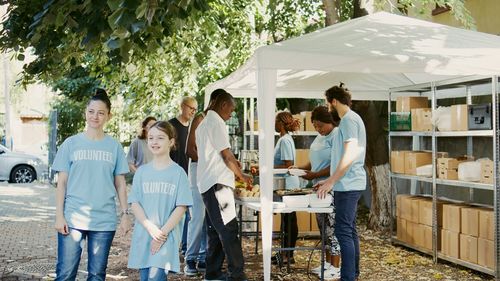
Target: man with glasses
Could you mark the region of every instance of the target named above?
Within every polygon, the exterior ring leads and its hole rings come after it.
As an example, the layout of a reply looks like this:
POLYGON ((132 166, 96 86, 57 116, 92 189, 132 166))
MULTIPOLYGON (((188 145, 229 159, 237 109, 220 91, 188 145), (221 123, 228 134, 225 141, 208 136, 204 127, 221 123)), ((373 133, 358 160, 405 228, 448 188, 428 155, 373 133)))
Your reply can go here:
MULTIPOLYGON (((175 128, 177 134, 176 137, 176 149, 170 152, 170 157, 183 168, 187 175, 188 173, 188 158, 186 152, 186 147, 189 128, 190 123, 194 116, 197 110, 197 102, 195 98, 190 96, 187 96, 182 99, 180 107, 181 111, 178 116, 169 120, 170 124, 175 128)), ((186 218, 184 224, 181 249, 183 255, 185 254, 187 245, 187 231, 189 219, 189 212, 186 212, 186 218)))

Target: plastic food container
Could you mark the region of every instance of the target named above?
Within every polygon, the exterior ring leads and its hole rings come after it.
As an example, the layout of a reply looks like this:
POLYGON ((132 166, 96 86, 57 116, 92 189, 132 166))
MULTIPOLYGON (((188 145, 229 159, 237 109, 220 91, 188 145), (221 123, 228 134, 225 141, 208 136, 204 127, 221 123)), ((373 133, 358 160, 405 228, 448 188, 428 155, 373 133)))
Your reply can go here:
POLYGON ((289 195, 287 196, 283 196, 282 198, 283 204, 284 202, 287 207, 289 207, 305 208, 309 206, 309 195, 289 195))
POLYGON ((326 197, 322 199, 318 198, 317 194, 313 193, 308 195, 309 197, 309 206, 312 207, 321 208, 328 207, 332 204, 333 198, 330 194, 329 195, 328 193, 326 197))

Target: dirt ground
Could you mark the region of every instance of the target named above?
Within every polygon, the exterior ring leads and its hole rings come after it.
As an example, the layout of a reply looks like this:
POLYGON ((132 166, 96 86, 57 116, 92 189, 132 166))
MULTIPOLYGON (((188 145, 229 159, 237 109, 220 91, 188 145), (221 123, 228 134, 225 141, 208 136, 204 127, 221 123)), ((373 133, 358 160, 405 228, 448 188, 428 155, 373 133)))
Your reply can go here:
MULTIPOLYGON (((360 212, 358 227, 360 236, 361 258, 361 271, 360 280, 367 281, 395 280, 399 281, 414 280, 424 281, 429 280, 495 280, 492 276, 487 275, 442 261, 435 265, 430 256, 399 246, 392 245, 388 236, 366 229, 366 212, 360 212)), ((291 271, 287 272, 286 268, 281 269, 276 266, 272 266, 272 280, 284 280, 288 281, 297 280, 318 280, 317 275, 309 273, 311 269, 319 265, 320 251, 309 252, 303 251, 295 254, 296 263, 291 266, 291 271)), ((127 268, 128 251, 130 240, 130 234, 124 237, 120 236, 115 237, 108 264, 108 280, 138 280, 138 272, 127 268)), ((263 280, 262 258, 260 248, 258 255, 254 253, 255 238, 243 238, 246 270, 249 280, 263 280)), ((202 276, 192 277, 187 277, 182 274, 170 274, 168 279, 173 281, 188 280, 203 280, 202 276)), ((308 238, 299 238, 298 245, 313 246, 318 243, 318 239, 308 238)))

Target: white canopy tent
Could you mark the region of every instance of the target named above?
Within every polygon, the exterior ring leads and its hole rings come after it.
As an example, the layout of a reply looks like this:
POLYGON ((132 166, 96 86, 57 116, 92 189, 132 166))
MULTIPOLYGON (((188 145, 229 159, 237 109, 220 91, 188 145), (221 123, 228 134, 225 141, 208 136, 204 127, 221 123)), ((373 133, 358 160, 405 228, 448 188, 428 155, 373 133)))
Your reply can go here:
POLYGON ((209 85, 205 92, 205 103, 207 104, 210 93, 217 88, 223 88, 236 97, 256 97, 259 122, 259 157, 261 194, 262 238, 265 280, 270 280, 270 268, 272 221, 272 181, 274 134, 274 122, 276 98, 292 97, 299 98, 324 98, 324 90, 343 81, 350 90, 354 100, 387 100, 390 88, 441 80, 460 76, 477 75, 491 76, 500 74, 500 37, 493 35, 460 29, 384 12, 374 14, 337 24, 297 38, 259 48, 244 65, 227 77, 209 85))

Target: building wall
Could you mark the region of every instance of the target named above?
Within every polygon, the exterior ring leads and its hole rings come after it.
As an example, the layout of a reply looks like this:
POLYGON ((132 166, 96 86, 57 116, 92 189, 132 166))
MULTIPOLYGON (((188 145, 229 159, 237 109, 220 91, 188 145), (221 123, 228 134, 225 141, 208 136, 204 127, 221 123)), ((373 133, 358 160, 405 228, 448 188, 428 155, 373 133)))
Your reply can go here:
MULTIPOLYGON (((500 0, 466 0, 466 7, 470 12, 475 21, 477 31, 498 35, 500 35, 500 0)), ((458 27, 463 27, 454 17, 451 12, 448 11, 432 17, 432 21, 438 23, 458 27)))

